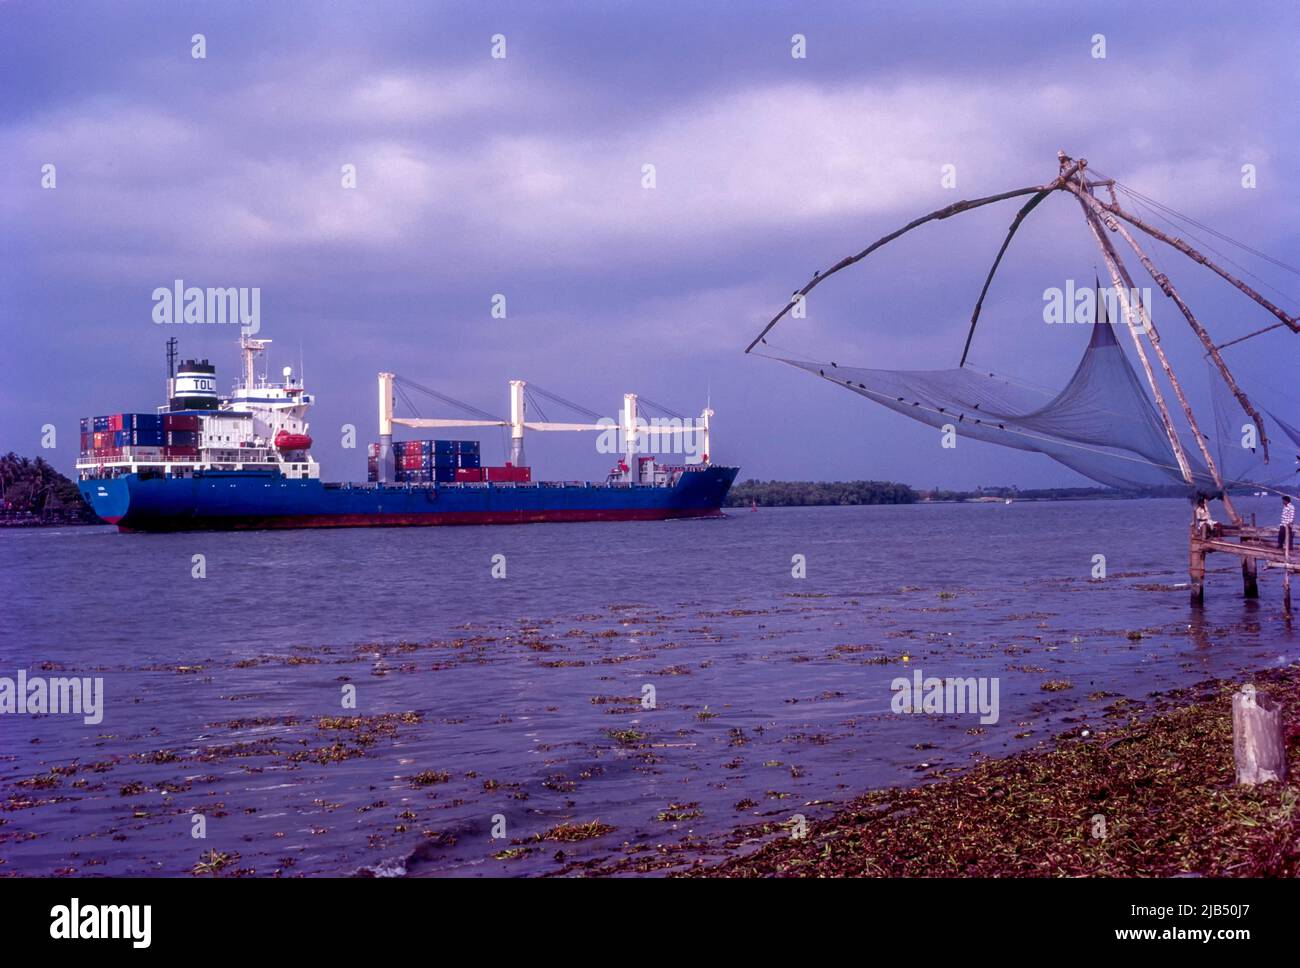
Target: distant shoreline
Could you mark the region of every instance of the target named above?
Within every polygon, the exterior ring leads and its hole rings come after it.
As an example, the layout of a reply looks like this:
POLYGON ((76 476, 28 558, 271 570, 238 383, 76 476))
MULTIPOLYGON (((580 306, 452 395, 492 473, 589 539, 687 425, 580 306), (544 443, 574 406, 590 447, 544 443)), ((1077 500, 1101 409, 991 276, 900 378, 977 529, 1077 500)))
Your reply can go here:
POLYGON ((748 480, 733 487, 723 507, 732 508, 746 507, 851 506, 893 504, 934 504, 1104 500, 1124 500, 1148 498, 1186 498, 1184 489, 1177 486, 1134 492, 1101 487, 1078 487, 1021 489, 1013 486, 964 490, 918 490, 904 484, 885 481, 839 481, 833 482, 748 480))

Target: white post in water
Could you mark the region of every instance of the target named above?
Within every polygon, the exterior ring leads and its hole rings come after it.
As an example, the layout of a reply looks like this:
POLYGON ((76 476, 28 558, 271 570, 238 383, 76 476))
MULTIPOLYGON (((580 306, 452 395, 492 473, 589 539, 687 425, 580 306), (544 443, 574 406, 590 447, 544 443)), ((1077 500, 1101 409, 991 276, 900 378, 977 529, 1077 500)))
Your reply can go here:
POLYGON ((527 381, 519 380, 510 380, 510 415, 511 437, 510 462, 517 467, 525 466, 524 436, 526 413, 525 387, 527 381))
POLYGON ((628 392, 624 397, 623 420, 623 431, 625 446, 625 462, 628 468, 626 480, 635 480, 636 456, 639 452, 638 429, 638 417, 637 394, 628 392))
POLYGON ((1248 683, 1232 697, 1234 758, 1238 785, 1251 785, 1274 781, 1285 782, 1287 775, 1287 764, 1280 705, 1266 696, 1258 694, 1254 685, 1248 683))
POLYGON ((394 374, 389 372, 379 372, 378 377, 379 411, 379 457, 378 478, 380 482, 391 482, 394 478, 394 460, 392 451, 393 421, 393 384, 394 374))

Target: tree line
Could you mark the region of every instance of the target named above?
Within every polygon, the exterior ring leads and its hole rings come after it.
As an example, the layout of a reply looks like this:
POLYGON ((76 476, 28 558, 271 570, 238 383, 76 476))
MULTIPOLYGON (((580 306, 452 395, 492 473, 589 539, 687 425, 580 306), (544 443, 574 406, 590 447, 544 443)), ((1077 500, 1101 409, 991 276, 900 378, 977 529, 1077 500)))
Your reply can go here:
POLYGON ((56 523, 95 523, 98 519, 82 498, 76 484, 39 457, 34 460, 10 452, 0 457, 0 516, 5 524, 56 523))

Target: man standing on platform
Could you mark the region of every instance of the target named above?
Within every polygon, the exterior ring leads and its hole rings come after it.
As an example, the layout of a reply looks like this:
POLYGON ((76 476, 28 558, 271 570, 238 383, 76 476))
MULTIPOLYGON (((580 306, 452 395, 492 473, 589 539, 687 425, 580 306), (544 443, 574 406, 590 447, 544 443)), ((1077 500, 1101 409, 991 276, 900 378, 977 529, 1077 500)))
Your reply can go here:
POLYGON ((1283 503, 1278 538, 1278 548, 1289 549, 1291 545, 1290 533, 1295 517, 1295 508, 1289 496, 1284 495, 1281 499, 1283 503))

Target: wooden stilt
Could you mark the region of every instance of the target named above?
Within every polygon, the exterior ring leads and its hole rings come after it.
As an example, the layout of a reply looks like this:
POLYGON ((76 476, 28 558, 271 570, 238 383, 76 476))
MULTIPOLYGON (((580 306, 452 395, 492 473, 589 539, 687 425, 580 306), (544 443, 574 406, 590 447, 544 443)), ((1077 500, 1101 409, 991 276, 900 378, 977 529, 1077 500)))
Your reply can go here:
POLYGON ((1259 598, 1256 558, 1245 556, 1242 561, 1243 589, 1243 597, 1249 599, 1259 598))
POLYGON ((1291 595, 1291 544, 1289 531, 1283 546, 1284 551, 1283 588, 1283 604, 1284 612, 1289 616, 1292 610, 1291 595))
POLYGON ((1204 602, 1204 580, 1206 564, 1206 553, 1201 539, 1193 532, 1190 550, 1189 575, 1191 590, 1190 602, 1194 606, 1201 606, 1204 602))

